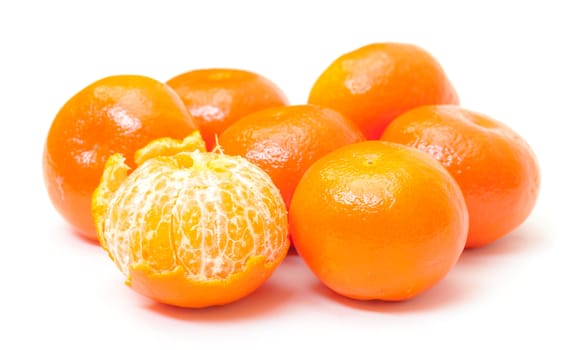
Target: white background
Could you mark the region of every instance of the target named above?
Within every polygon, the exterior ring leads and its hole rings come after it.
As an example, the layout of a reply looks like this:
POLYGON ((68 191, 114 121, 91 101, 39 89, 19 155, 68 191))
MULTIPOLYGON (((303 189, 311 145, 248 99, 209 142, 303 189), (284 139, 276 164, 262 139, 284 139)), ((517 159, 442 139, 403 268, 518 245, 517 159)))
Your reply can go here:
POLYGON ((117 1, 66 2, 54 1, 3 1, 0 6, 0 204, 2 227, 0 233, 0 348, 128 348, 132 349, 223 348, 297 348, 310 345, 383 348, 518 348, 522 347, 576 349, 574 337, 576 244, 574 179, 576 66, 574 14, 567 1, 481 1, 477 2, 421 1, 199 1, 117 1), (338 297, 322 287, 296 256, 290 256, 267 283, 252 296, 229 306, 199 310, 187 310, 162 306, 140 296, 124 285, 121 275, 99 246, 76 237, 53 209, 46 194, 41 173, 41 152, 48 128, 59 108, 77 91, 96 80, 112 74, 142 74, 164 81, 191 68, 226 67, 252 70, 268 77, 283 89, 293 104, 305 103, 309 89, 320 72, 338 55, 369 43, 386 41, 410 42, 424 47, 440 61, 460 94, 462 106, 490 115, 516 129, 533 147, 541 164, 543 180, 539 201, 528 221, 506 238, 486 248, 465 252, 454 270, 436 287, 412 301, 401 303, 357 302, 338 297))

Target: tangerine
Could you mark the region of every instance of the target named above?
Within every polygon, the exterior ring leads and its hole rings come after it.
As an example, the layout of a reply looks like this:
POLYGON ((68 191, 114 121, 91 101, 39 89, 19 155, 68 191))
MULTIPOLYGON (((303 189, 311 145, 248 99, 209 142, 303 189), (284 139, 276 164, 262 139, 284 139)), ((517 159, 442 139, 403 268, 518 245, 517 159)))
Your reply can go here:
POLYGON ((209 150, 215 146, 217 137, 231 124, 247 114, 271 107, 282 106, 288 103, 287 98, 277 85, 267 78, 254 72, 244 70, 225 68, 214 68, 210 69, 201 69, 193 70, 183 73, 168 80, 167 84, 174 88, 184 102, 196 124, 198 125, 209 150))
POLYGON ((46 139, 43 156, 43 171, 45 183, 51 202, 64 219, 80 234, 87 238, 96 240, 97 236, 90 210, 91 196, 99 182, 106 160, 114 153, 122 153, 130 166, 134 164, 133 156, 134 152, 156 138, 167 136, 183 138, 197 128, 179 97, 168 85, 148 77, 132 75, 121 75, 103 78, 87 86, 68 100, 55 116, 46 139))
POLYGON ((235 155, 241 155, 267 172, 280 190, 287 207, 290 203, 294 189, 306 169, 317 159, 338 147, 365 140, 363 135, 356 125, 336 111, 325 107, 310 105, 293 105, 271 108, 250 114, 233 124, 223 132, 219 139, 219 143, 224 153, 235 155))
POLYGON ((388 124, 398 115, 417 106, 429 104, 459 104, 459 99, 457 93, 440 64, 429 52, 415 45, 403 43, 373 43, 344 54, 331 63, 316 80, 310 92, 308 102, 333 108, 348 117, 360 127, 367 139, 378 139, 388 124))
POLYGON ((180 143, 171 139, 162 139, 152 142, 138 153, 137 168, 129 174, 122 155, 116 153, 107 161, 101 182, 94 194, 92 208, 101 244, 126 278, 126 283, 139 293, 159 302, 176 306, 197 308, 230 303, 246 296, 263 284, 285 257, 289 248, 287 214, 281 195, 265 172, 242 157, 204 151, 200 134, 196 133, 180 143))
POLYGON ((463 191, 469 212, 470 222, 466 247, 470 248, 484 246, 506 235, 519 226, 528 217, 535 205, 540 187, 540 173, 536 156, 527 142, 517 133, 505 124, 486 115, 456 106, 423 106, 409 111, 395 119, 384 132, 380 139, 414 147, 428 153, 442 163, 456 180, 463 191))
POLYGON ((455 181, 441 164, 425 153, 403 145, 379 141, 365 141, 341 147, 319 159, 309 167, 296 188, 289 211, 290 230, 294 247, 307 265, 323 284, 338 294, 354 299, 365 300, 375 299, 392 301, 409 299, 429 289, 444 277, 453 267, 463 251, 468 227, 468 215, 462 192, 455 181))

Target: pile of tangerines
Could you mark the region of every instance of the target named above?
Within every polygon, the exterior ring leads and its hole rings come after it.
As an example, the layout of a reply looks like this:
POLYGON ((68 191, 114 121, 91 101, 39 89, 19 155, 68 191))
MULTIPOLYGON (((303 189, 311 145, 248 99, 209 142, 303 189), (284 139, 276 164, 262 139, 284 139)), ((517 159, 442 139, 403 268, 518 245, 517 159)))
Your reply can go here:
POLYGON ((179 75, 164 83, 145 76, 111 76, 92 83, 67 101, 55 117, 45 143, 43 165, 46 188, 54 207, 79 234, 99 242, 126 278, 126 283, 137 291, 159 302, 185 307, 202 307, 225 304, 241 299, 262 285, 282 262, 291 246, 321 282, 338 294, 354 299, 407 300, 431 288, 453 268, 464 249, 485 246, 510 233, 528 217, 536 202, 540 185, 540 173, 536 157, 528 144, 514 130, 486 115, 460 107, 458 95, 438 61, 429 53, 416 45, 400 43, 376 43, 348 52, 334 60, 317 79, 309 94, 308 104, 290 105, 282 91, 270 80, 256 73, 237 69, 197 69, 179 75))

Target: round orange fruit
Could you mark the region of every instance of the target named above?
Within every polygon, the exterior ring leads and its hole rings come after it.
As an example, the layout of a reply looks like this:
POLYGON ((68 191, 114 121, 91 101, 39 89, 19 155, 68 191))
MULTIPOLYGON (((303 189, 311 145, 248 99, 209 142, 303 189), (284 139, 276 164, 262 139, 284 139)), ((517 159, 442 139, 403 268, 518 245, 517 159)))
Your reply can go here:
POLYGON ((403 43, 373 43, 344 54, 331 63, 317 79, 310 92, 308 102, 333 108, 348 117, 358 125, 368 139, 378 139, 385 128, 399 114, 421 105, 432 104, 459 104, 459 97, 440 64, 430 53, 415 45, 403 43))
POLYGON ((245 297, 264 283, 285 257, 289 248, 287 213, 279 191, 265 172, 242 157, 202 151, 204 145, 199 133, 186 138, 181 144, 171 138, 154 141, 138 153, 138 167, 129 174, 122 155, 114 154, 107 162, 102 181, 94 194, 92 208, 101 244, 126 278, 126 283, 139 293, 159 302, 176 306, 197 308, 231 303, 245 297))
POLYGON ((196 127, 179 97, 168 85, 148 77, 128 75, 106 77, 87 86, 67 101, 54 118, 46 139, 43 157, 43 171, 46 188, 53 205, 62 216, 78 233, 87 238, 96 240, 96 234, 90 207, 92 193, 98 184, 107 158, 115 153, 122 153, 130 166, 134 165, 133 156, 134 152, 156 138, 168 136, 181 138, 191 133, 196 127))
POLYGON ((211 69, 201 69, 193 70, 183 73, 168 80, 167 84, 174 88, 184 102, 196 124, 198 125, 209 150, 213 148, 219 135, 231 124, 247 114, 271 107, 286 105, 288 101, 284 93, 269 79, 261 75, 250 71, 226 68, 213 68, 211 69))
POLYGON ((322 283, 338 294, 360 300, 384 300, 393 301, 409 299, 429 289, 443 278, 453 267, 463 251, 468 227, 468 215, 462 192, 455 181, 441 164, 425 153, 406 146, 380 141, 366 141, 341 147, 321 158, 309 167, 296 188, 289 211, 290 232, 295 249, 322 283))
POLYGON ((444 165, 456 180, 464 193, 470 217, 470 226, 466 247, 478 247, 486 245, 506 235, 519 226, 528 217, 535 205, 540 187, 540 170, 535 154, 526 141, 507 125, 483 114, 455 106, 423 106, 407 112, 393 121, 382 135, 380 139, 415 147, 433 156, 444 165))
POLYGON ((293 191, 304 172, 317 159, 338 147, 365 140, 363 135, 356 125, 339 113, 326 107, 307 105, 294 105, 266 109, 246 116, 232 125, 223 132, 219 139, 220 145, 224 153, 243 156, 267 172, 281 192, 287 207, 289 207, 293 191))

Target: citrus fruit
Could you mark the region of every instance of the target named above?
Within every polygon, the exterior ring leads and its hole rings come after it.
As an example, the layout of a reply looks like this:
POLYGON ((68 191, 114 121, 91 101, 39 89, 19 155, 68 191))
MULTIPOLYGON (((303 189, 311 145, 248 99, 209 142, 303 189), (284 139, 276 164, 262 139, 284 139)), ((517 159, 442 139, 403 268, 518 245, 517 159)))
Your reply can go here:
POLYGON ((92 208, 101 244, 126 278, 126 283, 139 293, 159 302, 176 306, 197 308, 230 303, 246 296, 263 284, 285 257, 289 248, 287 228, 287 213, 279 191, 265 172, 242 157, 202 151, 204 145, 200 133, 185 138, 181 145, 176 140, 162 139, 155 141, 138 153, 138 167, 129 174, 121 154, 115 154, 107 161, 101 182, 94 194, 92 208))
POLYGON ((183 73, 168 80, 167 84, 174 88, 184 102, 206 141, 207 147, 210 151, 214 147, 216 139, 224 129, 235 121, 248 114, 262 109, 284 105, 288 103, 284 93, 269 79, 259 74, 250 71, 226 68, 214 68, 193 70, 183 73))
POLYGON ((440 64, 430 53, 415 45, 403 43, 374 43, 343 54, 331 63, 316 80, 310 92, 308 102, 329 107, 339 111, 357 123, 368 139, 378 139, 385 128, 396 116, 417 106, 429 104, 458 104, 460 99, 440 64))
POLYGON ((456 182, 441 164, 425 153, 406 146, 379 141, 366 141, 341 147, 321 158, 309 167, 296 188, 289 211, 289 220, 293 246, 319 280, 336 293, 353 299, 398 301, 409 299, 429 289, 444 277, 459 259, 464 247, 468 225, 468 216, 463 195, 456 182))
POLYGON ((468 238, 466 247, 479 247, 490 243, 506 235, 520 225, 528 217, 535 205, 540 187, 540 172, 535 154, 526 141, 507 125, 483 114, 455 106, 423 106, 407 112, 393 121, 382 135, 381 139, 414 147, 430 154, 443 164, 457 181, 464 194, 469 212, 470 222, 468 238))
POLYGON ((196 127, 178 96, 170 87, 149 77, 129 75, 107 77, 97 81, 84 88, 68 100, 55 116, 48 133, 44 148, 43 161, 43 171, 46 188, 53 205, 62 216, 78 233, 90 239, 96 240, 96 234, 92 217, 90 213, 90 205, 92 193, 98 184, 107 158, 114 153, 122 153, 130 166, 134 165, 133 156, 134 152, 156 138, 167 136, 181 138, 191 133, 196 127))
POLYGON ((339 113, 326 107, 307 105, 293 105, 266 109, 246 116, 233 124, 223 132, 219 139, 219 143, 224 153, 243 156, 266 171, 279 189, 288 208, 293 191, 305 170, 316 160, 327 153, 341 146, 365 140, 363 135, 356 125, 339 113))

